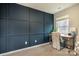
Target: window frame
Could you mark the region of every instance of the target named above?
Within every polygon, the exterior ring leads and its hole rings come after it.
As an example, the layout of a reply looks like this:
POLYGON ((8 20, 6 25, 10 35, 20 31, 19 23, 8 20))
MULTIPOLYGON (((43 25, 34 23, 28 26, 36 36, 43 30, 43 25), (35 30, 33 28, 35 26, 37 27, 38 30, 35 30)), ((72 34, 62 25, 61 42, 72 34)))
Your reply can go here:
POLYGON ((57 32, 59 32, 60 34, 65 34, 65 35, 68 34, 69 31, 69 28, 70 28, 69 15, 67 15, 56 19, 56 28, 57 28, 57 32), (59 27, 57 23, 60 22, 61 24, 64 21, 65 22, 65 21, 68 21, 66 22, 67 23, 67 25, 65 24, 65 25, 61 25, 60 27, 62 27, 59 29, 59 27), (65 31, 63 32, 63 30, 60 30, 60 29, 63 29, 67 27, 67 29, 66 32, 65 31), (64 28, 62 28, 63 26, 64 28), (61 31, 61 32, 60 32, 61 31), (66 33, 67 32, 67 33, 66 33))

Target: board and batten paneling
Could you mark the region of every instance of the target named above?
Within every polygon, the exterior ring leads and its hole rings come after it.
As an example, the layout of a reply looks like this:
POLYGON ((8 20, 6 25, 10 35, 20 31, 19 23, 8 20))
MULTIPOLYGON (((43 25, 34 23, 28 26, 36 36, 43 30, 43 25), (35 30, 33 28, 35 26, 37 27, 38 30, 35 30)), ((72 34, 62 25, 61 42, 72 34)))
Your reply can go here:
POLYGON ((0 3, 0 53, 8 52, 11 51, 19 49, 24 48, 35 45, 39 44, 50 41, 48 39, 50 31, 53 29, 53 24, 54 26, 53 22, 54 18, 53 20, 53 16, 54 15, 50 14, 37 10, 27 7, 14 3, 0 3))

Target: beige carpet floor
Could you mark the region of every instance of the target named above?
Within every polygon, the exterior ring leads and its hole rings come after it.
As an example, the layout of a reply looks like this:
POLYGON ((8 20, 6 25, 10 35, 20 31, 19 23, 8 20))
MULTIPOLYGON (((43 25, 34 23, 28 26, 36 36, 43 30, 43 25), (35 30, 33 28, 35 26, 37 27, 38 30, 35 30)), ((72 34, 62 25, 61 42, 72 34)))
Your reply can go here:
POLYGON ((69 54, 68 51, 69 50, 65 48, 59 51, 51 47, 52 46, 48 44, 43 46, 42 46, 29 49, 20 51, 15 53, 8 54, 7 56, 73 56, 73 52, 72 50, 69 54))

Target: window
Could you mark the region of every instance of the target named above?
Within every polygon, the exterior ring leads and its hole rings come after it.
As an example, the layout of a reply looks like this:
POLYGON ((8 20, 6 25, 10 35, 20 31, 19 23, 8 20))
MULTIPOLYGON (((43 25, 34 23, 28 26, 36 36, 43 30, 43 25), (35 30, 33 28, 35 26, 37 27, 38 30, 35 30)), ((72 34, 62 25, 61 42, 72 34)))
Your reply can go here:
POLYGON ((69 19, 68 18, 65 18, 61 19, 61 20, 56 22, 56 26, 58 30, 58 32, 60 32, 62 34, 68 34, 69 30, 69 19))

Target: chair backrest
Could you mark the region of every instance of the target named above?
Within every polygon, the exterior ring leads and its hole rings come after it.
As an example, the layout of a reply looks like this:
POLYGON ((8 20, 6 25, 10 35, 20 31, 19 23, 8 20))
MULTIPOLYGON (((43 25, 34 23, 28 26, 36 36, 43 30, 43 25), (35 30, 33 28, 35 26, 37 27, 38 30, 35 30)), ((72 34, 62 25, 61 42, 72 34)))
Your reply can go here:
POLYGON ((75 40, 77 35, 78 31, 77 33, 77 28, 75 27, 70 27, 70 31, 71 35, 74 37, 75 40))
POLYGON ((58 32, 52 32, 52 38, 53 46, 52 44, 53 48, 55 48, 59 50, 60 50, 60 33, 58 32))

